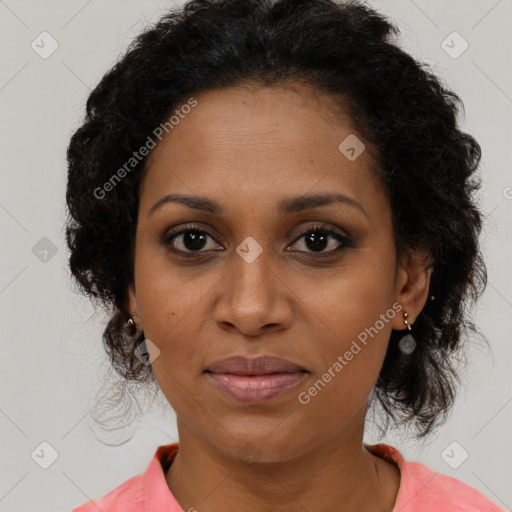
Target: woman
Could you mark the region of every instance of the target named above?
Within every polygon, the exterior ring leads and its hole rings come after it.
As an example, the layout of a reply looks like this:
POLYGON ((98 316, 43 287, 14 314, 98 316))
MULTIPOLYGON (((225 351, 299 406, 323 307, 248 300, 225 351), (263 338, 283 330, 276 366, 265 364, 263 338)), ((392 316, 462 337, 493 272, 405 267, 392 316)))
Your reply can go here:
POLYGON ((474 488, 415 462, 405 461, 396 447, 363 443, 365 420, 371 404, 379 403, 389 423, 415 425, 418 437, 426 437, 445 419, 454 399, 457 374, 453 366, 467 329, 477 332, 463 310, 482 293, 487 277, 478 242, 482 219, 473 196, 480 184, 474 175, 480 159, 480 145, 457 126, 458 96, 442 87, 438 79, 390 41, 399 30, 381 15, 360 3, 329 0, 195 0, 168 14, 138 38, 88 97, 86 120, 73 136, 68 151, 68 239, 71 271, 85 292, 111 308, 112 315, 103 337, 115 370, 127 380, 157 385, 176 413, 180 442, 159 447, 145 473, 133 477, 102 498, 79 507, 74 512, 189 511, 349 511, 502 510, 474 488))

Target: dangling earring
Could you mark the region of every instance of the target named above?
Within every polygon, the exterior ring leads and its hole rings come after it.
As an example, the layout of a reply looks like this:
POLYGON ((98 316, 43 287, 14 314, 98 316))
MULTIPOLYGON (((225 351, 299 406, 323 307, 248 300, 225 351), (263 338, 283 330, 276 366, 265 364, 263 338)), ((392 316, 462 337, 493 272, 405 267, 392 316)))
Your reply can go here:
POLYGON ((131 337, 135 335, 137 331, 136 329, 136 325, 134 319, 133 320, 134 315, 130 315, 124 325, 124 329, 126 334, 131 337))
POLYGON ((408 313, 404 311, 404 322, 409 332, 399 340, 398 345, 399 349, 404 353, 408 355, 412 353, 415 350, 417 343, 412 334, 412 329, 407 319, 408 313))

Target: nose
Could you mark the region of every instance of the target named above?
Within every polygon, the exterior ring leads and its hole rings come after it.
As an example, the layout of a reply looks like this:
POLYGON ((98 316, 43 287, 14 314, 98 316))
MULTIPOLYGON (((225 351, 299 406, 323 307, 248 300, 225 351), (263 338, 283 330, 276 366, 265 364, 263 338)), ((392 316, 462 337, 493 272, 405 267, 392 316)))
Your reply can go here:
POLYGON ((293 320, 293 311, 291 306, 290 291, 286 284, 284 275, 279 275, 279 271, 270 263, 265 251, 252 262, 248 262, 238 255, 234 254, 227 273, 218 285, 217 291, 218 295, 214 311, 214 320, 222 329, 253 337, 257 337, 275 331, 289 328, 293 320))

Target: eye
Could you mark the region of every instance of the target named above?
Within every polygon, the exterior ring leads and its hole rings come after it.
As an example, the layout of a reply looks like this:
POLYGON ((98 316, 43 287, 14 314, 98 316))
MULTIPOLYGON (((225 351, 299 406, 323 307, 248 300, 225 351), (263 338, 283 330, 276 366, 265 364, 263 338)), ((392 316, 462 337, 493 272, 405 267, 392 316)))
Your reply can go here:
POLYGON ((311 250, 300 250, 297 252, 305 252, 315 257, 326 257, 335 255, 344 248, 353 246, 351 239, 341 232, 329 228, 325 225, 310 226, 300 232, 300 237, 296 239, 293 246, 297 245, 298 240, 304 239, 303 247, 311 250), (323 250, 329 248, 330 246, 330 250, 323 250))
MULTIPOLYGON (((210 254, 213 251, 223 250, 221 245, 206 231, 201 229, 194 225, 186 225, 186 226, 166 234, 161 242, 174 253, 184 257, 198 257, 210 254), (213 242, 208 250, 208 239, 213 242)), ((295 247, 301 239, 304 239, 304 245, 307 250, 293 249, 293 252, 303 252, 314 258, 318 257, 331 257, 339 252, 344 248, 353 247, 352 240, 342 232, 333 229, 325 225, 321 224, 307 227, 300 232, 300 236, 294 242, 291 247, 295 247), (326 251, 325 249, 331 247, 326 251)))
POLYGON ((204 250, 207 246, 208 239, 212 240, 216 243, 211 245, 210 249, 217 250, 220 245, 207 232, 192 225, 188 225, 183 227, 177 231, 173 231, 167 234, 162 241, 164 245, 168 246, 172 252, 177 253, 186 257, 190 256, 194 257, 199 255, 199 253, 209 252, 208 250, 204 250))

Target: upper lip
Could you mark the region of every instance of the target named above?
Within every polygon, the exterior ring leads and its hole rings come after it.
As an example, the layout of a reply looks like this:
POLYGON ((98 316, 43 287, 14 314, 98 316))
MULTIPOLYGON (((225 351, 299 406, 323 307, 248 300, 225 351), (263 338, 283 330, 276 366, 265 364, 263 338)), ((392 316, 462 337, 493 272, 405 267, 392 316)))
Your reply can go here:
POLYGON ((262 356, 250 359, 243 356, 233 356, 218 361, 209 366, 205 371, 213 373, 220 373, 240 375, 262 375, 276 373, 294 373, 307 371, 291 361, 275 357, 267 356, 262 356))

